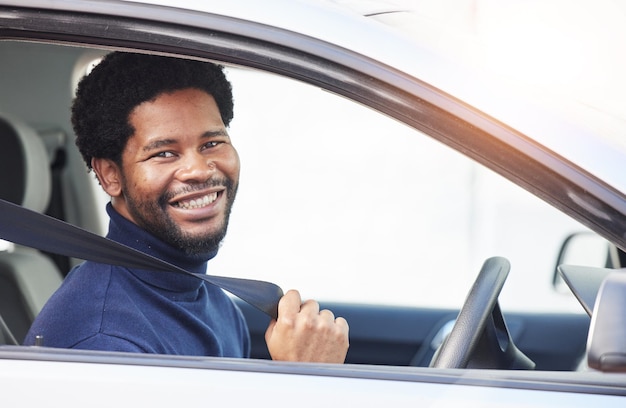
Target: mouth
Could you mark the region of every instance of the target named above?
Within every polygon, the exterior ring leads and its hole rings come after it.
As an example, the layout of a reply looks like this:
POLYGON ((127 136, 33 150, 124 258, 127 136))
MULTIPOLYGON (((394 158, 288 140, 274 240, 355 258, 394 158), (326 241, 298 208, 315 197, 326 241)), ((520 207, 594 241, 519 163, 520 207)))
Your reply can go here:
POLYGON ((190 199, 186 199, 172 202, 171 205, 176 208, 183 209, 195 209, 207 207, 217 200, 219 193, 217 192, 213 192, 202 196, 190 199))

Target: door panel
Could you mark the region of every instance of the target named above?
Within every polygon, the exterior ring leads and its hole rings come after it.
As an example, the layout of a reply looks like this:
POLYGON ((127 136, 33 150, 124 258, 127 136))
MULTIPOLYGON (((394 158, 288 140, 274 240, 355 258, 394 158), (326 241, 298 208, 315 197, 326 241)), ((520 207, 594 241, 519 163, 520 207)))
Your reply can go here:
MULTIPOLYGON (((358 364, 376 364, 400 366, 412 365, 428 366, 434 352, 433 341, 445 325, 456 317, 457 312, 450 309, 438 309, 345 304, 337 303, 322 303, 321 307, 331 309, 336 315, 346 318, 350 326, 350 347, 346 362, 358 364)), ((506 322, 515 343, 535 363, 538 370, 571 370, 576 368, 585 348, 589 319, 587 315, 561 314, 505 313, 506 322)), ((248 322, 252 341, 252 358, 269 359, 269 354, 263 337, 270 318, 251 306, 236 300, 248 322)))

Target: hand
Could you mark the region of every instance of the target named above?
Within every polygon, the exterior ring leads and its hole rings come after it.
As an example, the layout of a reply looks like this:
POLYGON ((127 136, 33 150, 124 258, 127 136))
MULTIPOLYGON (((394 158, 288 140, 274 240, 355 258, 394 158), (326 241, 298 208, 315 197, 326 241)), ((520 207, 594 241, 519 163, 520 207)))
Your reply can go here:
POLYGON ((298 291, 290 290, 281 298, 278 307, 278 319, 271 321, 265 334, 265 338, 271 357, 275 360, 309 362, 344 363, 349 345, 348 334, 349 329, 346 321, 343 317, 336 318, 330 310, 319 310, 319 305, 316 301, 308 300, 304 304, 298 291))

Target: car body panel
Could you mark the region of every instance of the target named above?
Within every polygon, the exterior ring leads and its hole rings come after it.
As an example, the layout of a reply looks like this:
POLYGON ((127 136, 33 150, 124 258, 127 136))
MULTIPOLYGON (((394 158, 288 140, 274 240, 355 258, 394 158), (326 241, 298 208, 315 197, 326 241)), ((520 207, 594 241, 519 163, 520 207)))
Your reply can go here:
POLYGON ((131 355, 120 353, 107 353, 49 350, 9 350, 8 354, 0 350, 1 378, 0 382, 14 393, 29 393, 29 384, 38 383, 42 388, 28 400, 32 402, 63 398, 69 406, 87 403, 105 407, 115 403, 127 404, 134 401, 165 406, 177 401, 198 402, 206 398, 241 405, 252 403, 258 406, 272 406, 296 399, 301 406, 314 406, 331 401, 351 404, 358 400, 360 406, 376 406, 391 403, 401 406, 418 403, 451 406, 465 405, 496 406, 509 402, 514 406, 550 407, 555 406, 582 406, 594 402, 607 407, 620 406, 625 391, 615 383, 592 373, 586 378, 588 385, 582 384, 569 373, 556 374, 546 373, 540 387, 522 373, 506 376, 488 371, 462 373, 456 370, 403 369, 345 365, 327 365, 280 363, 269 364, 261 360, 236 360, 207 358, 131 355), (66 383, 74 384, 72 392, 68 393, 66 383))

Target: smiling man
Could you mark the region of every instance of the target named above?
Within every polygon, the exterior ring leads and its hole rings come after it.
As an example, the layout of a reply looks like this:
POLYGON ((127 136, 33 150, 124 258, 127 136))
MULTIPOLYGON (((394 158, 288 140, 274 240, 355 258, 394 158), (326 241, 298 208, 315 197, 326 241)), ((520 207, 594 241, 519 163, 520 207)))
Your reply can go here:
MULTIPOLYGON (((231 87, 219 66, 196 61, 128 53, 110 53, 79 85, 72 110, 76 142, 88 168, 94 171, 102 187, 111 198, 106 210, 110 217, 108 237, 195 273, 206 273, 207 262, 216 255, 226 232, 239 181, 240 161, 227 130, 234 113, 231 87)), ((72 270, 61 287, 51 298, 33 324, 24 344, 34 344, 37 336, 42 337, 45 346, 55 347, 168 354, 239 357, 249 357, 250 341, 245 319, 232 300, 220 289, 190 276, 126 268, 87 261, 72 270)), ((343 363, 348 349, 348 326, 344 318, 336 318, 329 310, 320 310, 316 301, 302 301, 298 292, 291 290, 279 302, 278 319, 271 322, 265 335, 272 359, 343 363)))

